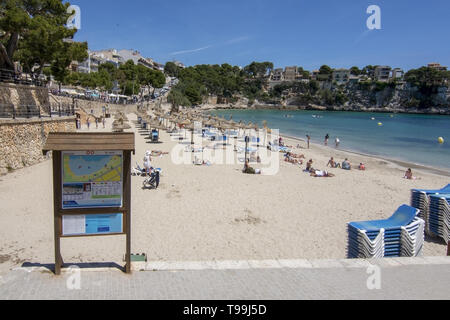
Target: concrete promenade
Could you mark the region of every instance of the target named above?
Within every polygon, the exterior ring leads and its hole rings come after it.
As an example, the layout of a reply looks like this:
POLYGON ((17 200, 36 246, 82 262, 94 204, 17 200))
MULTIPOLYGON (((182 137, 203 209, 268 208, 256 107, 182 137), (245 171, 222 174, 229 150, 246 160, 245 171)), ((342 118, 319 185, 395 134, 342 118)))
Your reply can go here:
POLYGON ((244 299, 252 300, 281 299, 285 300, 316 299, 450 299, 450 258, 442 257, 425 257, 423 258, 407 258, 385 259, 375 261, 357 260, 301 260, 188 262, 133 264, 133 275, 126 275, 116 268, 84 268, 64 271, 60 277, 54 276, 48 268, 36 266, 18 268, 0 277, 0 299, 12 300, 21 299, 84 299, 167 300, 225 300, 244 299))

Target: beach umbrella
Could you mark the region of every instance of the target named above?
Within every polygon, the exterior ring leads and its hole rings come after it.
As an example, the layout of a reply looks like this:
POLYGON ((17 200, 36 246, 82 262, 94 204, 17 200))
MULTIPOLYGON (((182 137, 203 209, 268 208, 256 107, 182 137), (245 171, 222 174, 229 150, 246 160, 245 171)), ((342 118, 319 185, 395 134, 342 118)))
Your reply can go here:
POLYGON ((267 139, 268 127, 268 123, 265 119, 263 122, 264 136, 264 147, 266 144, 267 139))
POLYGON ((124 123, 123 119, 119 119, 114 121, 112 126, 113 130, 113 132, 123 132, 124 130, 131 129, 131 126, 129 124, 125 123, 124 123))
POLYGON ((254 127, 253 123, 251 122, 250 122, 244 127, 245 131, 244 133, 246 136, 246 131, 248 130, 252 130, 254 127))
MULTIPOLYGON (((224 138, 227 138, 226 134, 226 130, 232 129, 234 127, 231 127, 228 123, 224 122, 219 125, 219 128, 222 132, 224 138)), ((223 145, 226 146, 226 142, 228 142, 224 139, 223 145)))
POLYGON ((191 131, 191 145, 194 145, 194 140, 193 142, 194 136, 194 131, 195 127, 194 123, 193 123, 186 125, 186 127, 185 128, 191 131))
POLYGON ((182 124, 185 129, 185 140, 186 138, 186 126, 190 125, 191 123, 191 121, 187 119, 184 120, 180 122, 179 123, 181 126, 182 124))

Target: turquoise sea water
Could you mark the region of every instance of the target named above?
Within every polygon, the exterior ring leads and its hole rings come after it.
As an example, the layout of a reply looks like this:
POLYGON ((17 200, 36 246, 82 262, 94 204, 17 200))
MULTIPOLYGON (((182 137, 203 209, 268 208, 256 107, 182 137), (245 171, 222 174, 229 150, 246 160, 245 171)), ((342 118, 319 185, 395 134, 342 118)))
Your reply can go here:
POLYGON ((270 128, 279 129, 281 134, 305 139, 308 133, 312 138, 312 142, 323 144, 326 134, 331 135, 329 146, 334 147, 335 137, 339 138, 341 142, 340 149, 358 152, 440 168, 450 169, 450 116, 430 115, 389 114, 371 113, 343 112, 297 111, 263 110, 224 110, 211 113, 228 118, 232 115, 234 121, 251 121, 262 126, 262 122, 266 120, 270 128), (446 140, 444 144, 438 143, 438 137, 442 137, 446 140), (381 122, 382 126, 377 125, 381 122))

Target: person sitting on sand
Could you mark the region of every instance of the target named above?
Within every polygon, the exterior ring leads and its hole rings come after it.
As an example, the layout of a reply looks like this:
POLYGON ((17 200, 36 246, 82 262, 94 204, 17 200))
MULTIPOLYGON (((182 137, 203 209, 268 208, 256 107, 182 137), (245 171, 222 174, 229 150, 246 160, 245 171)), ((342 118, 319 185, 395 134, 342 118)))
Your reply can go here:
POLYGON ((261 170, 257 170, 257 169, 255 170, 254 168, 250 167, 249 162, 250 161, 246 160, 244 167, 243 173, 248 174, 261 174, 261 170))
POLYGON ((412 169, 410 167, 406 172, 404 178, 410 180, 416 180, 418 179, 414 176, 413 175, 412 169))
POLYGON ((334 175, 326 171, 316 170, 313 172, 311 172, 311 176, 314 177, 334 177, 334 175))
POLYGON ((352 168, 352 166, 348 159, 346 158, 344 162, 342 164, 342 169, 347 170, 351 170, 352 168))
POLYGON ((365 164, 364 163, 360 163, 359 167, 357 168, 361 171, 365 171, 366 169, 365 164))
POLYGON ((330 166, 332 168, 339 168, 340 166, 341 165, 335 162, 333 156, 329 161, 327 165, 327 167, 330 166))
POLYGON ((313 165, 313 161, 311 158, 307 163, 306 167, 305 172, 312 172, 314 170, 312 166, 313 165))

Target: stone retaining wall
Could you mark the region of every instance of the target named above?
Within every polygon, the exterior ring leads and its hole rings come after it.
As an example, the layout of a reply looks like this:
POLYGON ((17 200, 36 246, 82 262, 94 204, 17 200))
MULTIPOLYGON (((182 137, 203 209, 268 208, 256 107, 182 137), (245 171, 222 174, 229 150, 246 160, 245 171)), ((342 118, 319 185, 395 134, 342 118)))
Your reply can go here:
POLYGON ((15 105, 16 107, 22 105, 34 105, 42 107, 45 107, 49 105, 49 101, 48 90, 46 87, 40 87, 21 85, 10 84, 4 83, 0 83, 0 104, 15 105))
POLYGON ((62 117, 64 118, 42 119, 12 120, 0 120, 0 176, 9 172, 39 163, 46 159, 42 153, 42 149, 46 142, 49 132, 75 132, 76 128, 75 117, 62 117))
MULTIPOLYGON (((127 114, 130 113, 137 113, 137 105, 131 104, 132 105, 110 104, 100 101, 92 101, 80 99, 75 99, 75 107, 78 108, 82 108, 89 113, 93 110, 94 115, 99 116, 103 115, 102 107, 106 106, 111 114, 114 114, 119 111, 127 114)), ((53 103, 57 101, 64 104, 69 104, 71 105, 74 101, 71 97, 58 96, 50 95, 52 102, 53 103)))

